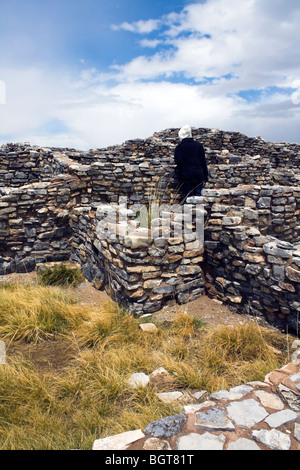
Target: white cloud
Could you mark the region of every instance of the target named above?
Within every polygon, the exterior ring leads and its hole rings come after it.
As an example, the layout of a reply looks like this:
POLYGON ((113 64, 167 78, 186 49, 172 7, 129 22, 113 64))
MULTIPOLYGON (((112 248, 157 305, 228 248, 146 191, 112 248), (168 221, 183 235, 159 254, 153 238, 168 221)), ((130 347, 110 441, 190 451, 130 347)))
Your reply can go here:
POLYGON ((296 88, 296 90, 293 94, 292 92, 291 98, 294 105, 299 105, 300 103, 300 80, 296 80, 292 82, 291 86, 294 88, 296 88))
POLYGON ((300 6, 294 3, 281 0, 270 1, 264 0, 210 0, 205 3, 195 3, 186 7, 181 14, 164 16, 164 22, 168 29, 165 34, 165 45, 169 46, 168 52, 164 51, 148 57, 136 57, 130 62, 120 67, 120 79, 152 79, 163 74, 167 76, 176 73, 182 73, 188 78, 199 80, 209 77, 220 77, 224 75, 232 74, 240 78, 236 81, 237 91, 243 87, 256 87, 274 86, 286 75, 300 69, 300 51, 298 47, 300 36, 299 22, 300 16, 300 6))
POLYGON ((159 28, 161 23, 160 20, 150 19, 148 20, 140 20, 132 23, 124 22, 122 24, 118 25, 111 25, 112 29, 116 31, 121 30, 127 31, 140 34, 147 34, 152 32, 158 29, 159 28))
POLYGON ((6 69, 1 71, 1 75, 6 83, 6 104, 1 107, 1 134, 7 134, 14 133, 15 135, 24 134, 31 129, 38 127, 56 107, 59 91, 63 89, 62 77, 53 73, 53 71, 41 67, 17 68, 6 69))
POLYGON ((243 132, 249 135, 258 135, 271 140, 299 140, 300 88, 300 52, 298 46, 300 39, 300 6, 291 0, 207 0, 207 3, 191 3, 179 14, 174 13, 158 19, 125 23, 113 28, 138 34, 141 46, 149 48, 148 55, 136 57, 124 64, 115 64, 108 72, 100 71, 93 67, 85 70, 78 76, 65 70, 49 70, 45 67, 37 66, 22 70, 5 70, 1 76, 7 85, 7 104, 0 108, 2 118, 1 134, 18 136, 16 140, 25 140, 38 145, 69 146, 84 149, 118 144, 130 138, 150 136, 153 132, 170 127, 179 127, 187 122, 196 127, 209 127, 243 132), (47 133, 47 123, 54 121, 65 123, 61 131, 47 133), (238 93, 249 90, 258 90, 256 101, 250 101, 238 93))
POLYGON ((0 104, 6 104, 6 83, 2 80, 0 80, 0 104))
POLYGON ((146 39, 144 39, 140 41, 140 45, 143 47, 156 48, 159 44, 163 44, 162 43, 161 41, 157 39, 152 40, 146 39))

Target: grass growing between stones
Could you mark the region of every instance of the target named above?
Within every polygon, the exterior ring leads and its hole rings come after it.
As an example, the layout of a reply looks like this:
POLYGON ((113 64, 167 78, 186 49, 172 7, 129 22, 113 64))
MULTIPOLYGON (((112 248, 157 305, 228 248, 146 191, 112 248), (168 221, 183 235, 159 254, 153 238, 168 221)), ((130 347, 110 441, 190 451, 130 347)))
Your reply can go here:
POLYGON ((177 315, 173 322, 167 325, 157 323, 157 333, 146 333, 139 328, 139 321, 112 302, 100 308, 77 304, 72 295, 72 290, 53 287, 21 285, 1 285, 0 290, 0 338, 7 343, 7 364, 0 367, 0 449, 62 450, 67 449, 91 449, 94 440, 124 431, 143 428, 150 422, 162 417, 181 412, 180 406, 163 403, 155 394, 159 391, 184 389, 205 389, 211 392, 254 380, 262 380, 268 372, 289 362, 286 337, 272 330, 259 327, 255 322, 237 327, 208 327, 187 314, 177 315), (18 351, 17 345, 45 345, 68 338, 73 347, 73 355, 65 367, 41 367, 32 359, 18 351), (151 383, 145 388, 131 389, 126 381, 133 372, 142 372, 149 374, 160 366, 168 370, 174 380, 163 386, 151 383), (14 354, 10 354, 10 345, 15 345, 14 354))

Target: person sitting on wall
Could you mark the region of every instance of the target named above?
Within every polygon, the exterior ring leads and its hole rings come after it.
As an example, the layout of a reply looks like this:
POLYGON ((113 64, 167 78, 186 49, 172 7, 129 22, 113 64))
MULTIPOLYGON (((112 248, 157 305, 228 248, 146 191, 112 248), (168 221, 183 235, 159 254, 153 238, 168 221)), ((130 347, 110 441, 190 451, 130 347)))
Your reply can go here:
POLYGON ((180 129, 178 136, 181 141, 176 147, 174 155, 174 159, 177 166, 176 171, 180 184, 184 200, 184 202, 188 196, 200 196, 203 188, 208 179, 208 170, 206 161, 205 152, 203 145, 192 138, 192 131, 190 126, 186 125, 180 129))

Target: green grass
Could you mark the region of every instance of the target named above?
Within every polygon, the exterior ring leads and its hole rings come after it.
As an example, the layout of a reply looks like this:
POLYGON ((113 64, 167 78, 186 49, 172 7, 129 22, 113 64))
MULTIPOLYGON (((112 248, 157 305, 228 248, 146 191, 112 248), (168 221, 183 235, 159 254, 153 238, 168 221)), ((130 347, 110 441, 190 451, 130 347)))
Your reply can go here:
POLYGON ((80 268, 69 267, 62 263, 56 264, 52 267, 42 267, 38 273, 38 279, 40 284, 46 286, 71 286, 76 287, 80 283, 84 281, 84 278, 80 268))
POLYGON ((161 417, 181 412, 178 406, 163 403, 156 395, 158 388, 152 383, 144 389, 133 390, 127 386, 127 379, 134 372, 150 373, 158 367, 163 367, 169 371, 175 381, 166 390, 182 388, 205 389, 211 392, 254 380, 262 380, 269 371, 288 363, 287 338, 272 330, 259 327, 255 322, 237 327, 209 327, 186 314, 177 315, 169 327, 156 323, 158 330, 156 334, 143 332, 139 327, 139 321, 111 301, 101 308, 77 304, 74 300, 71 289, 17 284, 0 286, 0 338, 8 344, 7 364, 0 367, 0 450, 40 450, 91 449, 95 439, 134 429, 144 428, 148 423, 161 417), (61 369, 41 367, 21 354, 10 355, 10 345, 42 345, 67 337, 77 353, 68 366, 61 369))

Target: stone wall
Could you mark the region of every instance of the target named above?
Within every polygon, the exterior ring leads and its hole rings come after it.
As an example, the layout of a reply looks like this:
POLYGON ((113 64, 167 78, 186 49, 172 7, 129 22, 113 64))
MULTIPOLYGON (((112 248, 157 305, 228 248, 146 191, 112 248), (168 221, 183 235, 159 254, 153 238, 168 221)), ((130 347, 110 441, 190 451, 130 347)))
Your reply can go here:
POLYGON ((38 263, 67 260, 70 255, 70 242, 71 230, 69 222, 70 211, 85 199, 85 189, 80 181, 74 177, 66 175, 47 182, 35 183, 7 190, 0 200, 0 275, 16 272, 31 272, 38 263))
MULTIPOLYGON (((290 229, 286 232, 286 238, 297 239, 293 242, 280 240, 271 234, 280 226, 264 223, 265 210, 257 209, 254 205, 254 200, 259 201, 263 198, 269 198, 273 195, 291 197, 290 194, 299 195, 300 188, 264 187, 249 187, 221 191, 207 190, 203 191, 203 203, 205 208, 209 208, 210 213, 206 220, 205 233, 205 263, 204 267, 207 291, 212 295, 229 304, 237 311, 256 315, 260 317, 265 316, 269 322, 281 326, 288 325, 295 331, 299 325, 300 299, 300 247, 299 236, 293 236, 299 233, 299 219, 294 231, 290 229), (240 208, 234 205, 238 198, 244 200, 244 205, 240 200, 240 208)), ((282 224, 282 231, 287 227, 286 223, 282 224)))
MULTIPOLYGON (((175 214, 168 237, 146 233, 129 214, 136 204, 146 205, 156 200, 169 206, 181 201, 173 158, 178 129, 169 129, 144 140, 140 139, 128 141, 118 146, 84 152, 70 149, 32 147, 28 144, 8 144, 0 148, 0 268, 0 274, 33 270, 37 263, 73 259, 80 263, 87 278, 98 288, 106 288, 115 299, 137 314, 155 311, 167 301, 187 302, 206 291, 228 303, 238 311, 263 315, 271 322, 289 324, 296 328, 299 323, 299 293, 300 191, 299 186, 300 144, 270 143, 260 138, 251 138, 238 133, 230 133, 212 129, 194 129, 194 137, 204 143, 209 169, 209 181, 203 193, 202 203, 206 211, 205 226, 205 249, 188 249, 193 233, 187 238, 177 233, 180 217, 175 214), (105 206, 115 207, 125 195, 128 203, 127 217, 138 232, 129 238, 120 232, 125 226, 118 223, 112 238, 103 237, 99 228, 103 222, 105 206)), ((195 225, 196 201, 180 207, 189 207, 194 215, 190 225, 195 225)))
POLYGON ((208 223, 210 226, 211 237, 216 237, 219 229, 224 223, 224 216, 229 217, 227 224, 254 226, 259 229, 262 235, 270 235, 284 241, 288 241, 292 243, 300 242, 300 186, 281 186, 277 185, 269 186, 248 185, 230 189, 206 189, 202 192, 204 197, 203 202, 208 213, 208 223))
MULTIPOLYGON (((93 207, 83 207, 74 209, 71 218, 71 222, 73 234, 72 241, 73 250, 71 259, 80 263, 87 279, 97 288, 104 287, 109 294, 117 301, 135 314, 151 313, 157 311, 168 301, 175 301, 180 304, 193 300, 204 293, 204 281, 201 264, 203 260, 204 247, 203 242, 197 235, 197 228, 195 223, 190 225, 186 231, 183 217, 189 215, 190 221, 195 221, 197 208, 193 205, 188 205, 184 215, 181 211, 171 214, 170 224, 166 224, 166 218, 157 218, 152 220, 152 229, 141 227, 134 217, 135 213, 132 209, 123 209, 121 222, 119 206, 105 205, 101 204, 93 207)), ((197 218, 204 220, 204 213, 201 205, 201 214, 197 213, 197 218)))
MULTIPOLYGON (((0 148, 0 172, 2 176, 0 186, 19 186, 42 179, 50 180, 53 175, 64 173, 75 175, 87 183, 87 188, 91 189, 91 197, 109 202, 117 202, 119 195, 127 195, 133 203, 137 201, 145 201, 158 192, 165 201, 178 200, 178 183, 174 175, 174 150, 178 141, 176 129, 169 129, 144 140, 140 139, 128 141, 121 145, 102 149, 95 149, 85 152, 67 149, 32 147, 28 144, 8 144, 0 148)), ((300 144, 275 144, 266 142, 259 138, 250 138, 238 133, 226 133, 218 130, 202 129, 194 129, 194 137, 203 142, 206 152, 210 176, 207 188, 228 188, 244 184, 266 184, 299 185, 300 144)))

